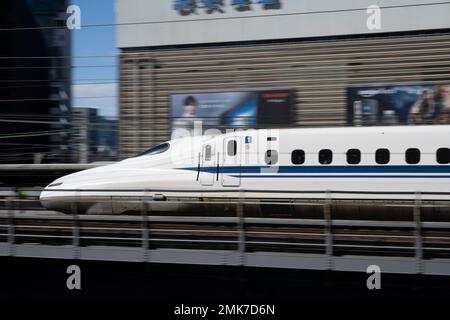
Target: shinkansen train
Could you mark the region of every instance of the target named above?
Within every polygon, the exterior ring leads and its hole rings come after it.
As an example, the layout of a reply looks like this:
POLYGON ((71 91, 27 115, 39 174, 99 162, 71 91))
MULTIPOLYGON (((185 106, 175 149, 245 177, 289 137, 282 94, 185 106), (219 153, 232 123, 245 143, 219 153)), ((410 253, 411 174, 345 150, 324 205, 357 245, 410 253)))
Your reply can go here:
POLYGON ((323 199, 327 197, 337 200, 413 201, 419 197, 423 201, 437 201, 450 200, 450 126, 408 126, 254 130, 176 139, 157 146, 137 156, 109 165, 79 172, 59 178, 44 189, 40 197, 41 203, 46 208, 67 213, 73 212, 73 204, 84 213, 107 214, 118 214, 141 210, 141 199, 151 199, 166 208, 179 210, 182 206, 170 207, 171 199, 222 200, 236 201, 240 199, 263 201, 293 201, 305 199, 323 199))

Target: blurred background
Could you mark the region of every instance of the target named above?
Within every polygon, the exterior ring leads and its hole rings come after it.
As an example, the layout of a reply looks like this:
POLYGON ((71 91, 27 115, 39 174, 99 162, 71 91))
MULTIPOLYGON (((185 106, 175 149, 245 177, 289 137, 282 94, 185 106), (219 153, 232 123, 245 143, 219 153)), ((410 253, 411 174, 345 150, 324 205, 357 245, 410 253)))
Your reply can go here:
MULTIPOLYGON (((108 27, 69 29, 66 24, 73 14, 68 8, 71 2, 66 0, 20 0, 16 1, 3 1, 0 5, 0 92, 0 163, 84 163, 96 161, 111 161, 117 158, 117 55, 115 47, 115 30, 113 26, 108 27)), ((114 1, 109 0, 91 1, 80 0, 77 4, 81 10, 81 19, 99 24, 114 23, 114 1)))
POLYGON ((192 134, 194 121, 202 121, 203 129, 280 128, 286 127, 447 124, 450 120, 450 4, 446 2, 407 0, 397 1, 378 1, 378 9, 368 9, 372 1, 355 1, 239 0, 96 0, 9 0, 0 2, 0 163, 88 163, 120 160, 137 154, 174 136, 175 129, 183 129, 182 134, 192 134), (75 4, 79 9, 78 17, 70 6, 75 4), (68 29, 69 20, 80 28, 68 29))

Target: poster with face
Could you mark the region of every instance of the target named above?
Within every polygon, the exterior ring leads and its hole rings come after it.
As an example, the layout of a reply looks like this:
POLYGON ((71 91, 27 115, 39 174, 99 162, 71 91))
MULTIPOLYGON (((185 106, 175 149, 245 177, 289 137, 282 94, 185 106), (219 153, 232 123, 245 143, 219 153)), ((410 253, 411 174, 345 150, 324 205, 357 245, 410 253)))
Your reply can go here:
POLYGON ((450 124, 450 85, 438 85, 401 86, 367 87, 353 88, 349 88, 347 92, 348 98, 348 123, 354 125, 374 125, 419 124, 450 124))
POLYGON ((274 127, 278 128, 290 126, 292 121, 291 108, 293 101, 293 92, 289 90, 274 90, 270 91, 240 92, 197 93, 193 94, 176 94, 171 96, 171 106, 172 132, 179 129, 186 130, 193 133, 194 126, 201 124, 202 130, 216 129, 222 132, 232 129, 242 129, 263 127, 268 128, 274 127))
POLYGON ((179 129, 183 129, 191 131, 194 127, 194 123, 201 124, 204 129, 220 129, 225 126, 237 128, 242 127, 251 127, 255 125, 257 110, 257 103, 255 93, 249 92, 228 92, 226 93, 186 94, 182 94, 172 95, 171 100, 172 131, 179 129))

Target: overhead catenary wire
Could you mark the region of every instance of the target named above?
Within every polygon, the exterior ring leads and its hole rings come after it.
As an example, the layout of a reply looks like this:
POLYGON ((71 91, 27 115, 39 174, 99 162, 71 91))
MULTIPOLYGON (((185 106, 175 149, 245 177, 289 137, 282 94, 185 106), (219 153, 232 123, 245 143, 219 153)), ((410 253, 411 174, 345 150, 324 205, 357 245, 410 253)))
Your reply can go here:
POLYGON ((59 130, 55 131, 44 131, 28 132, 12 134, 0 134, 0 139, 5 139, 20 138, 33 137, 46 136, 67 133, 68 130, 59 130))
POLYGON ((16 66, 0 67, 0 70, 17 70, 38 69, 67 69, 88 68, 114 68, 118 67, 117 63, 116 65, 90 65, 82 66, 78 65, 62 66, 16 66))
MULTIPOLYGON (((0 113, 0 119, 9 119, 16 120, 20 121, 25 120, 28 118, 32 120, 38 120, 36 119, 43 120, 60 119, 62 115, 55 115, 47 114, 49 115, 39 114, 26 113, 14 114, 0 113)), ((107 118, 111 118, 118 119, 118 116, 102 116, 100 117, 107 118)), ((73 109, 77 109, 79 107, 73 107, 73 109)))
MULTIPOLYGON (((18 86, 15 85, 11 86, 0 86, 0 89, 15 89, 34 88, 46 88, 49 86, 47 85, 20 85, 18 86)), ((120 82, 116 81, 113 81, 109 82, 93 82, 75 83, 71 83, 72 87, 73 85, 80 86, 90 85, 103 84, 117 84, 120 82)))
MULTIPOLYGON (((71 81, 71 79, 51 79, 53 80, 47 79, 39 79, 41 80, 33 79, 12 79, 10 80, 0 79, 0 83, 22 82, 64 82, 71 81)), ((115 81, 118 79, 105 78, 107 79, 79 79, 76 81, 115 81)))
POLYGON ((69 58, 78 59, 82 59, 111 58, 115 58, 119 56, 119 54, 114 54, 116 55, 80 55, 76 56, 72 55, 68 55, 48 56, 0 56, 0 60, 23 59, 71 59, 69 58))
MULTIPOLYGON (((23 102, 27 102, 48 101, 54 101, 69 100, 70 98, 68 97, 66 98, 40 98, 20 99, 12 99, 0 100, 0 103, 23 102)), ((115 96, 93 96, 85 97, 86 96, 79 97, 75 97, 77 96, 72 97, 73 100, 96 99, 118 98, 120 96, 113 95, 115 96)))
POLYGON ((18 146, 37 147, 59 147, 60 145, 60 143, 48 144, 28 143, 8 142, 1 142, 0 140, 0 146, 18 146))
MULTIPOLYGON (((78 132, 82 126, 71 125, 67 123, 63 124, 59 123, 59 125, 64 126, 70 126, 70 128, 64 129, 60 129, 49 131, 20 132, 14 133, 0 134, 0 139, 10 139, 28 137, 34 137, 52 135, 57 135, 78 132)), ((91 127, 97 126, 97 128, 91 128, 92 131, 103 132, 116 132, 139 133, 147 133, 152 132, 152 130, 138 129, 127 129, 119 128, 115 125, 111 125, 108 128, 108 124, 103 125, 98 123, 97 125, 89 123, 88 126, 91 127)))
MULTIPOLYGON (((56 121, 51 121, 31 120, 20 120, 10 119, 12 120, 6 119, 1 119, 0 117, 0 123, 15 123, 34 124, 50 124, 66 126, 70 124, 56 121)), ((108 126, 109 124, 110 123, 105 123, 93 122, 89 121, 89 126, 97 126, 99 127, 104 126, 108 126)))

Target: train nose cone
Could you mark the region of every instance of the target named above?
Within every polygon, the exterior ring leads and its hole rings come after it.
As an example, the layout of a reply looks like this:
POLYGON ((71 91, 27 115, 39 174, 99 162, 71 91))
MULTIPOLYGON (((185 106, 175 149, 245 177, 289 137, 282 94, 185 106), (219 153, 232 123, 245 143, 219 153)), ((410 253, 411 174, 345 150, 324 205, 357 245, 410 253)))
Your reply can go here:
POLYGON ((64 196, 62 191, 58 191, 57 187, 63 184, 61 182, 56 182, 58 183, 53 183, 46 187, 41 193, 39 199, 42 206, 43 207, 49 210, 55 211, 59 211, 65 213, 70 213, 70 202, 64 201, 64 196))
POLYGON ((52 201, 49 199, 48 194, 45 190, 43 191, 42 191, 39 198, 41 205, 43 208, 52 210, 52 201))

